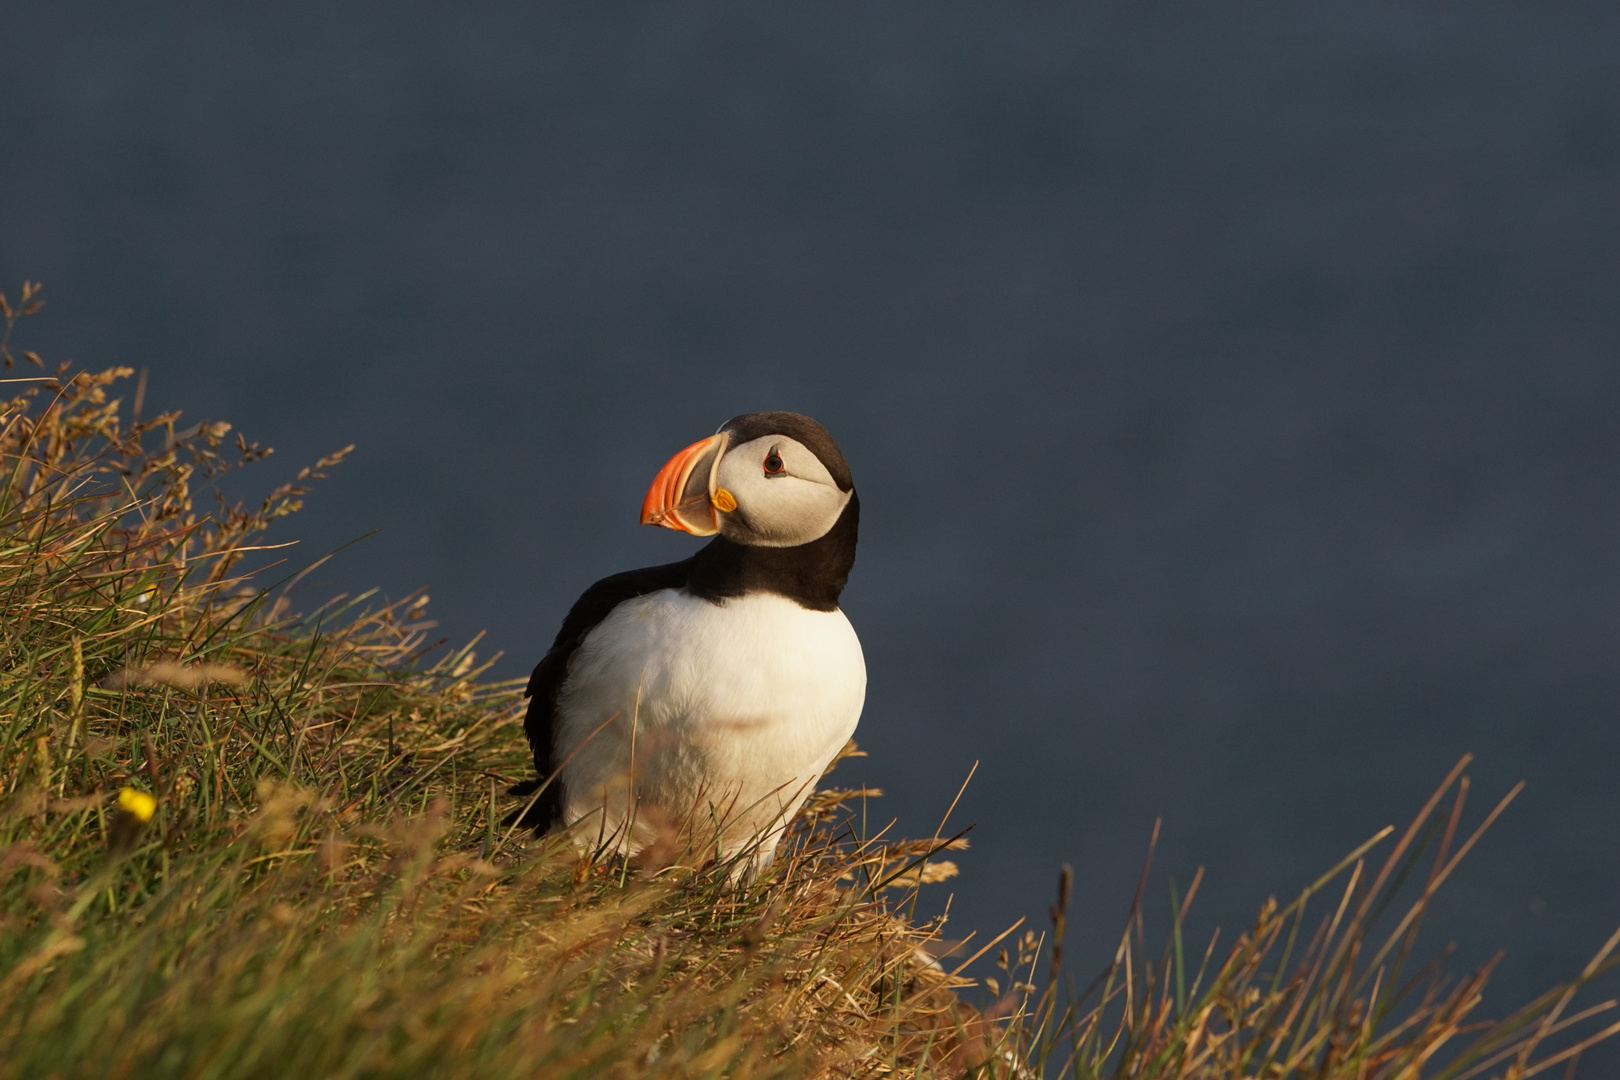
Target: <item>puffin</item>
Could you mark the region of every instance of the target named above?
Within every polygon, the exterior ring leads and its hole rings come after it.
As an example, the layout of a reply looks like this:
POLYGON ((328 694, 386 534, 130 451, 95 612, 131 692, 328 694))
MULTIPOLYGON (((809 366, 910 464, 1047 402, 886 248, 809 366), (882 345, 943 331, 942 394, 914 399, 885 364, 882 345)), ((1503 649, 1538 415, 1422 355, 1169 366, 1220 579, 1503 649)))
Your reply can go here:
POLYGON ((734 877, 751 877, 771 862, 786 825, 855 730, 865 700, 866 672, 861 645, 839 602, 855 560, 860 505, 847 461, 825 427, 809 417, 784 410, 737 415, 712 435, 677 452, 657 473, 642 504, 640 522, 713 539, 686 560, 611 575, 590 586, 574 603, 529 681, 525 732, 538 776, 508 789, 528 801, 513 819, 538 834, 568 829, 579 848, 633 857, 654 846, 691 850, 733 866, 734 877))

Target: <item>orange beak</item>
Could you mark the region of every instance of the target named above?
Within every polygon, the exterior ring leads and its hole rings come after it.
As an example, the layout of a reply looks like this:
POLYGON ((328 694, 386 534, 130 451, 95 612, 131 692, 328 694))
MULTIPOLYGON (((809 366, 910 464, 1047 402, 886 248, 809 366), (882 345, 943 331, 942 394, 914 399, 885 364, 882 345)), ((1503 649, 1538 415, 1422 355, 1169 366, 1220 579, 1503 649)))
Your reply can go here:
POLYGON ((724 431, 687 447, 672 457, 656 475, 644 500, 640 523, 675 529, 699 536, 713 535, 719 531, 719 518, 713 502, 718 467, 728 436, 724 431))

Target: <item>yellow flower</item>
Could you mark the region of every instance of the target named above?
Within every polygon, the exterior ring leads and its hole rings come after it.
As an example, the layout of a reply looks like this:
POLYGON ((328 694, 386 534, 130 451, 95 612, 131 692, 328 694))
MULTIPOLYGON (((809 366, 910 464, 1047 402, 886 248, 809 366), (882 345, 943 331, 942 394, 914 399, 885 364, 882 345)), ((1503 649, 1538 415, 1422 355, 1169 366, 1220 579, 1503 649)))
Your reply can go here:
POLYGON ((157 801, 152 795, 127 786, 118 793, 118 808, 143 824, 150 821, 155 812, 157 801))

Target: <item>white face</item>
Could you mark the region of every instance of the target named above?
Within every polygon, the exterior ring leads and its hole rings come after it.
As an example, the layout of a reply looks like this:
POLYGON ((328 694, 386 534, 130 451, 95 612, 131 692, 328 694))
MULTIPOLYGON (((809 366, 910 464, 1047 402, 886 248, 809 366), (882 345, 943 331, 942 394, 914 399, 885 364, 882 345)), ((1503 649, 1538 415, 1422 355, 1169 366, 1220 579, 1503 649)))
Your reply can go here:
POLYGON ((825 535, 836 523, 852 494, 841 490, 817 456, 795 439, 775 435, 762 437, 727 449, 720 461, 714 483, 735 498, 736 510, 718 513, 721 534, 737 542, 759 546, 788 547, 808 543, 825 535))

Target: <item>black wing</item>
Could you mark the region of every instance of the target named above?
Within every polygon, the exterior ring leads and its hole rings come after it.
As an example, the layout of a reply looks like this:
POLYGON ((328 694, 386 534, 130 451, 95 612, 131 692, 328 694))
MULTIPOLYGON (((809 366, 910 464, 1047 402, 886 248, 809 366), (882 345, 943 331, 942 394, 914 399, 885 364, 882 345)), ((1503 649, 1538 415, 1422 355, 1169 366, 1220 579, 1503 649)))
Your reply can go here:
MULTIPOLYGON (((625 572, 598 581, 584 592, 567 614, 552 646, 533 671, 525 694, 531 698, 525 721, 525 733, 534 756, 537 778, 512 786, 509 795, 532 796, 562 764, 554 745, 555 707, 573 653, 596 626, 621 602, 665 589, 679 589, 686 585, 692 559, 680 562, 625 572)), ((562 821, 563 797, 560 780, 553 780, 520 817, 511 818, 541 834, 562 821)))

